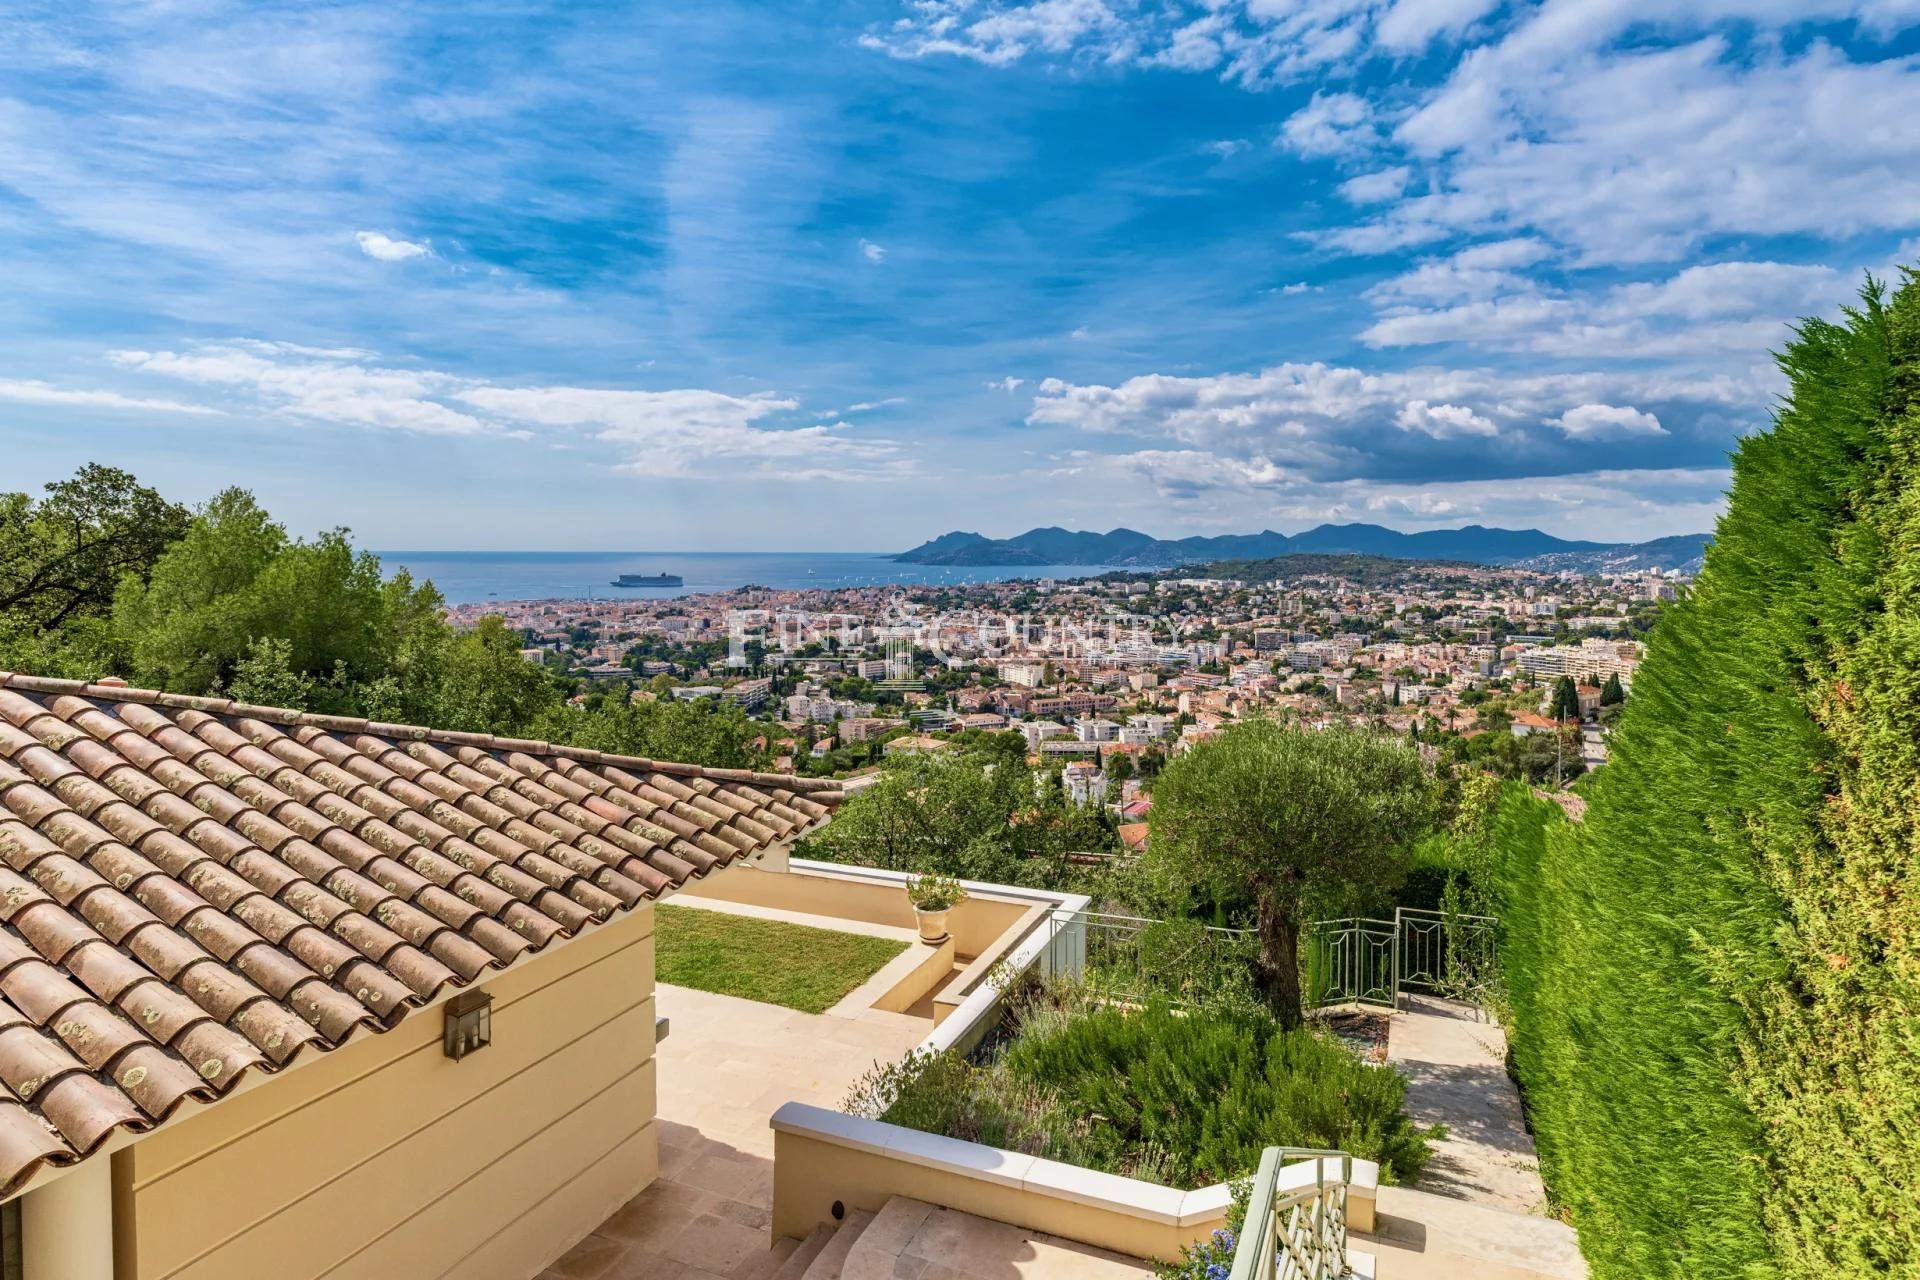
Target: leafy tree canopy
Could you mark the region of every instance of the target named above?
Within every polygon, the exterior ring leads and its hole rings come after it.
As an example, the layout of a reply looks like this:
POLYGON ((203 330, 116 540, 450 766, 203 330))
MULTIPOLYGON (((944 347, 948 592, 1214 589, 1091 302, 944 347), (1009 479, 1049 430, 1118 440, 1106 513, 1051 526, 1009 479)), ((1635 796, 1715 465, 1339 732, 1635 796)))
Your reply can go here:
POLYGON ((1409 842, 1428 825, 1430 806, 1428 778, 1416 751, 1403 740, 1358 729, 1301 730, 1267 720, 1242 721, 1167 765, 1155 785, 1148 859, 1158 878, 1207 886, 1220 894, 1251 893, 1261 939, 1260 980, 1262 991, 1283 1023, 1296 1025, 1302 1014, 1297 957, 1299 934, 1311 905, 1392 888, 1404 870, 1409 842))
POLYGON ((354 548, 346 529, 331 530, 311 540, 295 539, 244 490, 226 489, 192 514, 112 467, 88 466, 36 502, 25 494, 0 495, 0 667, 82 678, 117 672, 140 684, 192 694, 220 693, 254 704, 363 715, 381 720, 523 737, 537 726, 551 739, 657 758, 735 767, 752 763, 752 733, 740 709, 724 704, 646 704, 583 711, 562 705, 567 684, 521 657, 522 638, 495 615, 464 631, 449 626, 438 590, 400 570, 388 577, 374 554, 354 548))
POLYGON ((105 613, 123 576, 146 577, 161 554, 187 528, 188 513, 119 469, 89 463, 72 478, 46 485, 46 497, 37 503, 25 494, 0 494, 0 610, 30 625, 51 629, 78 615, 105 613))

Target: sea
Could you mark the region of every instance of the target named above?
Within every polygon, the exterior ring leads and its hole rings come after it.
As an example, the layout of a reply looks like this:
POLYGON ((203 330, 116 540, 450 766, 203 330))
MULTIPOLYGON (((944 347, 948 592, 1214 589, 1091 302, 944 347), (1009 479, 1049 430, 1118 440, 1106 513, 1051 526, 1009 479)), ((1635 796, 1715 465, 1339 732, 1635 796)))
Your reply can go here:
POLYGON ((404 567, 417 579, 430 579, 450 604, 539 599, 655 599, 731 590, 750 585, 781 589, 820 589, 893 585, 933 585, 1048 578, 1061 579, 1092 577, 1108 571, 1105 567, 1080 565, 1004 566, 942 566, 897 563, 884 553, 758 552, 709 552, 377 551, 387 574, 404 567), (679 588, 619 588, 611 585, 615 578, 625 574, 679 574, 685 583, 679 588))

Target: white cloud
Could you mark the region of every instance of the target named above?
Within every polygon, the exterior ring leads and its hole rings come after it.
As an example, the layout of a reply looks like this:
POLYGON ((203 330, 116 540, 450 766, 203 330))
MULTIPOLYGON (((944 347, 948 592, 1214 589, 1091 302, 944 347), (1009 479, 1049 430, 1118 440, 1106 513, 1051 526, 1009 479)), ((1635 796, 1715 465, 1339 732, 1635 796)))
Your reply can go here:
POLYGON ((1689 7, 1666 0, 1545 0, 1494 20, 1494 0, 1181 0, 1153 5, 1097 0, 905 0, 902 17, 862 42, 897 57, 959 56, 1002 65, 1032 56, 1090 65, 1177 68, 1260 89, 1281 82, 1320 81, 1337 65, 1346 84, 1372 63, 1396 72, 1436 43, 1463 43, 1444 82, 1427 86, 1390 73, 1370 92, 1320 91, 1285 123, 1280 141, 1305 155, 1349 162, 1386 150, 1385 164, 1349 179, 1344 193, 1356 204, 1385 206, 1369 221, 1320 233, 1324 245, 1369 255, 1466 236, 1538 234, 1589 265, 1676 262, 1716 237, 1807 235, 1829 240, 1875 231, 1910 233, 1920 216, 1920 132, 1904 123, 1920 117, 1920 58, 1878 53, 1917 16, 1914 0, 1719 0, 1689 7), (1420 172, 1420 193, 1394 188, 1391 176, 1404 167, 1420 172))
POLYGON ((0 378, 0 401, 81 408, 94 408, 193 415, 214 415, 221 411, 211 407, 165 399, 130 396, 108 390, 63 388, 39 380, 0 378))
POLYGON ((983 384, 989 389, 1010 393, 1016 390, 1025 383, 1025 379, 1011 376, 1008 376, 983 384))
POLYGON ((1498 0, 1398 0, 1378 21, 1375 28, 1375 39, 1382 48, 1402 52, 1417 52, 1427 46, 1437 36, 1461 31, 1497 7, 1498 0))
POLYGON ((845 412, 851 414, 871 412, 883 408, 895 406, 906 402, 906 398, 902 396, 892 396, 880 400, 854 403, 848 406, 845 412))
POLYGON ((1430 404, 1424 400, 1413 400, 1403 405, 1395 418, 1395 424, 1403 430, 1416 431, 1438 440, 1469 436, 1496 436, 1499 429, 1493 422, 1463 406, 1448 404, 1430 404))
POLYGON ((213 344, 183 352, 123 350, 110 353, 111 361, 131 370, 252 396, 255 403, 275 413, 324 422, 434 434, 479 435, 495 430, 491 424, 441 403, 437 398, 459 388, 464 380, 435 372, 374 366, 354 360, 284 354, 231 344, 213 344))
POLYGON ((1496 241, 1471 245, 1454 253, 1450 261, 1458 268, 1469 270, 1499 270, 1532 266, 1554 255, 1551 247, 1535 237, 1516 237, 1496 241))
POLYGON ((1571 438, 1583 440, 1607 439, 1668 434, 1655 415, 1630 407, 1589 403, 1574 407, 1548 422, 1571 438))
POLYGON ((1416 53, 1436 40, 1467 29, 1491 0, 1319 0, 1282 4, 1267 0, 1177 0, 1160 4, 1139 4, 1124 0, 906 0, 900 19, 868 29, 859 44, 897 58, 958 57, 1001 67, 1031 56, 1057 58, 1093 66, 1135 66, 1205 73, 1252 87, 1293 80, 1360 58, 1375 43, 1398 57, 1416 53))
POLYGON ((1199 450, 1145 450, 1117 455, 1100 455, 1083 452, 1075 453, 1070 466, 1056 469, 1055 476, 1091 475, 1097 478, 1117 468, 1150 481, 1159 492, 1169 495, 1194 495, 1220 489, 1254 490, 1296 486, 1306 482, 1300 473, 1262 458, 1239 459, 1199 450))
POLYGON ((398 262, 426 256, 432 256, 433 252, 429 243, 412 241, 388 236, 379 232, 362 230, 355 233, 355 238, 362 252, 367 256, 383 262, 398 262))
POLYGON ((1515 272, 1472 264, 1523 263, 1533 241, 1506 241, 1427 262, 1370 290, 1367 296, 1380 310, 1380 317, 1359 336, 1374 348, 1460 342, 1488 349, 1574 357, 1755 360, 1787 340, 1792 319, 1829 310, 1849 293, 1845 275, 1831 267, 1764 262, 1725 262, 1696 265, 1667 278, 1579 291, 1547 287, 1515 272))
POLYGON ((894 447, 890 441, 864 441, 845 435, 844 423, 777 429, 756 425, 766 418, 797 408, 797 401, 765 392, 739 396, 709 390, 629 391, 556 386, 534 387, 475 386, 457 393, 457 400, 504 421, 551 427, 584 428, 599 440, 621 446, 622 468, 644 476, 754 476, 778 478, 850 480, 868 478, 879 470, 898 471, 894 447))
MULTIPOLYGON (((1641 16, 1684 29, 1703 27, 1641 2, 1608 6, 1543 5, 1500 40, 1474 51, 1394 129, 1392 144, 1429 173, 1428 191, 1402 200, 1378 219, 1324 236, 1329 245, 1366 253, 1496 230, 1531 229, 1568 248, 1585 264, 1662 262, 1681 258, 1715 235, 1809 235, 1831 240, 1874 230, 1911 228, 1920 207, 1920 133, 1893 123, 1920 116, 1920 60, 1857 61, 1821 40, 1789 45, 1767 38, 1737 46, 1712 34, 1673 46, 1613 43, 1626 26, 1641 16)), ((1814 2, 1794 9, 1727 3, 1771 32, 1793 16, 1813 20, 1854 6, 1814 2)))
POLYGON ((1724 507, 1724 491, 1730 478, 1727 469, 1686 467, 1594 470, 1483 479, 1410 482, 1357 479, 1325 481, 1262 459, 1237 459, 1202 450, 1143 450, 1121 454, 1073 453, 1052 470, 1053 478, 1099 487, 1108 511, 1131 509, 1165 518, 1170 510, 1186 524, 1239 533, 1256 526, 1295 531, 1323 522, 1382 521, 1403 528, 1455 527, 1470 520, 1505 527, 1542 527, 1569 537, 1640 540, 1677 533, 1709 531, 1724 507))
POLYGON ((885 260, 888 250, 883 246, 862 237, 858 243, 862 254, 868 262, 877 264, 885 260))
POLYGON ((1289 117, 1282 126, 1280 140, 1288 148, 1308 157, 1343 156, 1367 150, 1378 140, 1372 106, 1364 97, 1348 92, 1316 92, 1308 104, 1289 117))
MULTIPOLYGON (((1767 385, 1730 376, 1694 377, 1647 371, 1523 374, 1484 369, 1422 368, 1377 372, 1320 363, 1288 363, 1253 372, 1203 376, 1141 375, 1115 385, 1077 384, 1050 378, 1040 384, 1027 420, 1029 425, 1150 440, 1154 449, 1175 447, 1295 469, 1320 481, 1374 478, 1419 467, 1438 475, 1472 472, 1513 457, 1516 447, 1539 451, 1608 438, 1590 406, 1655 403, 1709 416, 1729 430, 1764 419, 1767 385)), ((1617 432, 1639 423, 1623 417, 1611 427, 1617 432)))
POLYGON ((619 468, 648 476, 857 480, 905 474, 909 466, 892 440, 856 437, 844 422, 784 428, 775 422, 798 408, 797 400, 768 391, 739 395, 694 387, 657 391, 545 385, 505 386, 470 376, 378 364, 368 352, 344 352, 264 342, 230 342, 178 352, 118 351, 110 359, 127 370, 220 389, 233 399, 232 412, 258 412, 327 424, 438 434, 523 438, 572 430, 612 447, 619 468))
POLYGON ((1320 291, 1320 287, 1304 282, 1294 282, 1281 286, 1279 291, 1282 295, 1291 296, 1320 291))
POLYGON ((1404 193, 1412 176, 1411 168, 1403 164, 1351 178, 1338 188, 1343 198, 1354 204, 1373 204, 1397 199, 1404 193))

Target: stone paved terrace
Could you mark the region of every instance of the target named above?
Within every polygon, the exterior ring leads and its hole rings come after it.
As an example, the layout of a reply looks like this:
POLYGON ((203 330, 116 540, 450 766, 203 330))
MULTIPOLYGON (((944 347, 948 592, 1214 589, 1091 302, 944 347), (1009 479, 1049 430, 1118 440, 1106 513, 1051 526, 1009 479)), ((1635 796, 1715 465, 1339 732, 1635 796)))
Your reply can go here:
MULTIPOLYGON (((672 1031, 658 1049, 661 1176, 543 1274, 542 1280, 775 1280, 796 1244, 770 1241, 773 1139, 768 1117, 787 1100, 835 1108, 877 1060, 896 1060, 923 1038, 932 1025, 928 1018, 881 1012, 811 1014, 662 984, 657 1005, 672 1031)), ((1355 1238, 1354 1247, 1374 1253, 1386 1280, 1580 1280, 1586 1273, 1571 1229, 1538 1213, 1544 1197, 1511 1084, 1504 1078, 1504 1035, 1464 1006, 1415 998, 1393 1016, 1389 1058, 1411 1077, 1408 1106, 1421 1120, 1447 1122, 1453 1130, 1419 1188, 1381 1188, 1379 1234, 1355 1238)), ((1129 1280, 1151 1273, 1145 1264, 964 1215, 897 1200, 879 1220, 863 1213, 858 1228, 892 1223, 900 1240, 853 1245, 887 1257, 892 1280, 1129 1280)))
MULTIPOLYGON (((772 1112, 788 1100, 836 1108, 876 1060, 896 1060, 925 1038, 932 1019, 870 1010, 855 1016, 809 1013, 663 984, 657 988, 659 1013, 671 1021, 671 1033, 658 1047, 660 1178, 545 1272, 540 1280, 769 1280, 795 1252, 796 1241, 774 1248, 769 1229, 773 1182, 772 1112)), ((861 1251, 842 1255, 850 1274, 884 1273, 892 1280, 1144 1280, 1152 1270, 1144 1263, 1060 1239, 909 1201, 895 1201, 878 1217, 854 1215, 885 1228, 861 1244, 858 1229, 845 1241, 861 1251)))
POLYGON ((854 1082, 878 1060, 897 1060, 931 1030, 931 1020, 873 1011, 856 1018, 805 1014, 781 1007, 662 984, 656 989, 659 1015, 670 1019, 670 1034, 657 1050, 661 1176, 547 1271, 541 1280, 743 1280, 771 1271, 769 1228, 773 1180, 773 1133, 767 1121, 776 1107, 792 1099, 838 1108, 854 1082))

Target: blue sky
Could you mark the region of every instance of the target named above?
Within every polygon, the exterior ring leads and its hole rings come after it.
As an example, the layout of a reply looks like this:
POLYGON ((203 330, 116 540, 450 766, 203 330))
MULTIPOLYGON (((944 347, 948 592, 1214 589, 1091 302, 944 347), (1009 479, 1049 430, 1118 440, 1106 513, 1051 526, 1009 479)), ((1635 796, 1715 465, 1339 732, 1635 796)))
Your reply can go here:
POLYGON ((1476 0, 1106 0, 318 6, 149 0, 145 3, 12 5, 0 20, 0 239, 8 274, 0 366, 0 487, 33 489, 90 459, 114 462, 187 501, 239 483, 302 533, 344 523, 367 545, 403 548, 890 549, 957 527, 1004 536, 1041 523, 1183 535, 1362 519, 1413 529, 1478 522, 1634 539, 1709 527, 1737 437, 1764 425, 1790 317, 1834 313, 1863 277, 1920 255, 1920 0, 1627 0, 1511 6, 1476 0))

